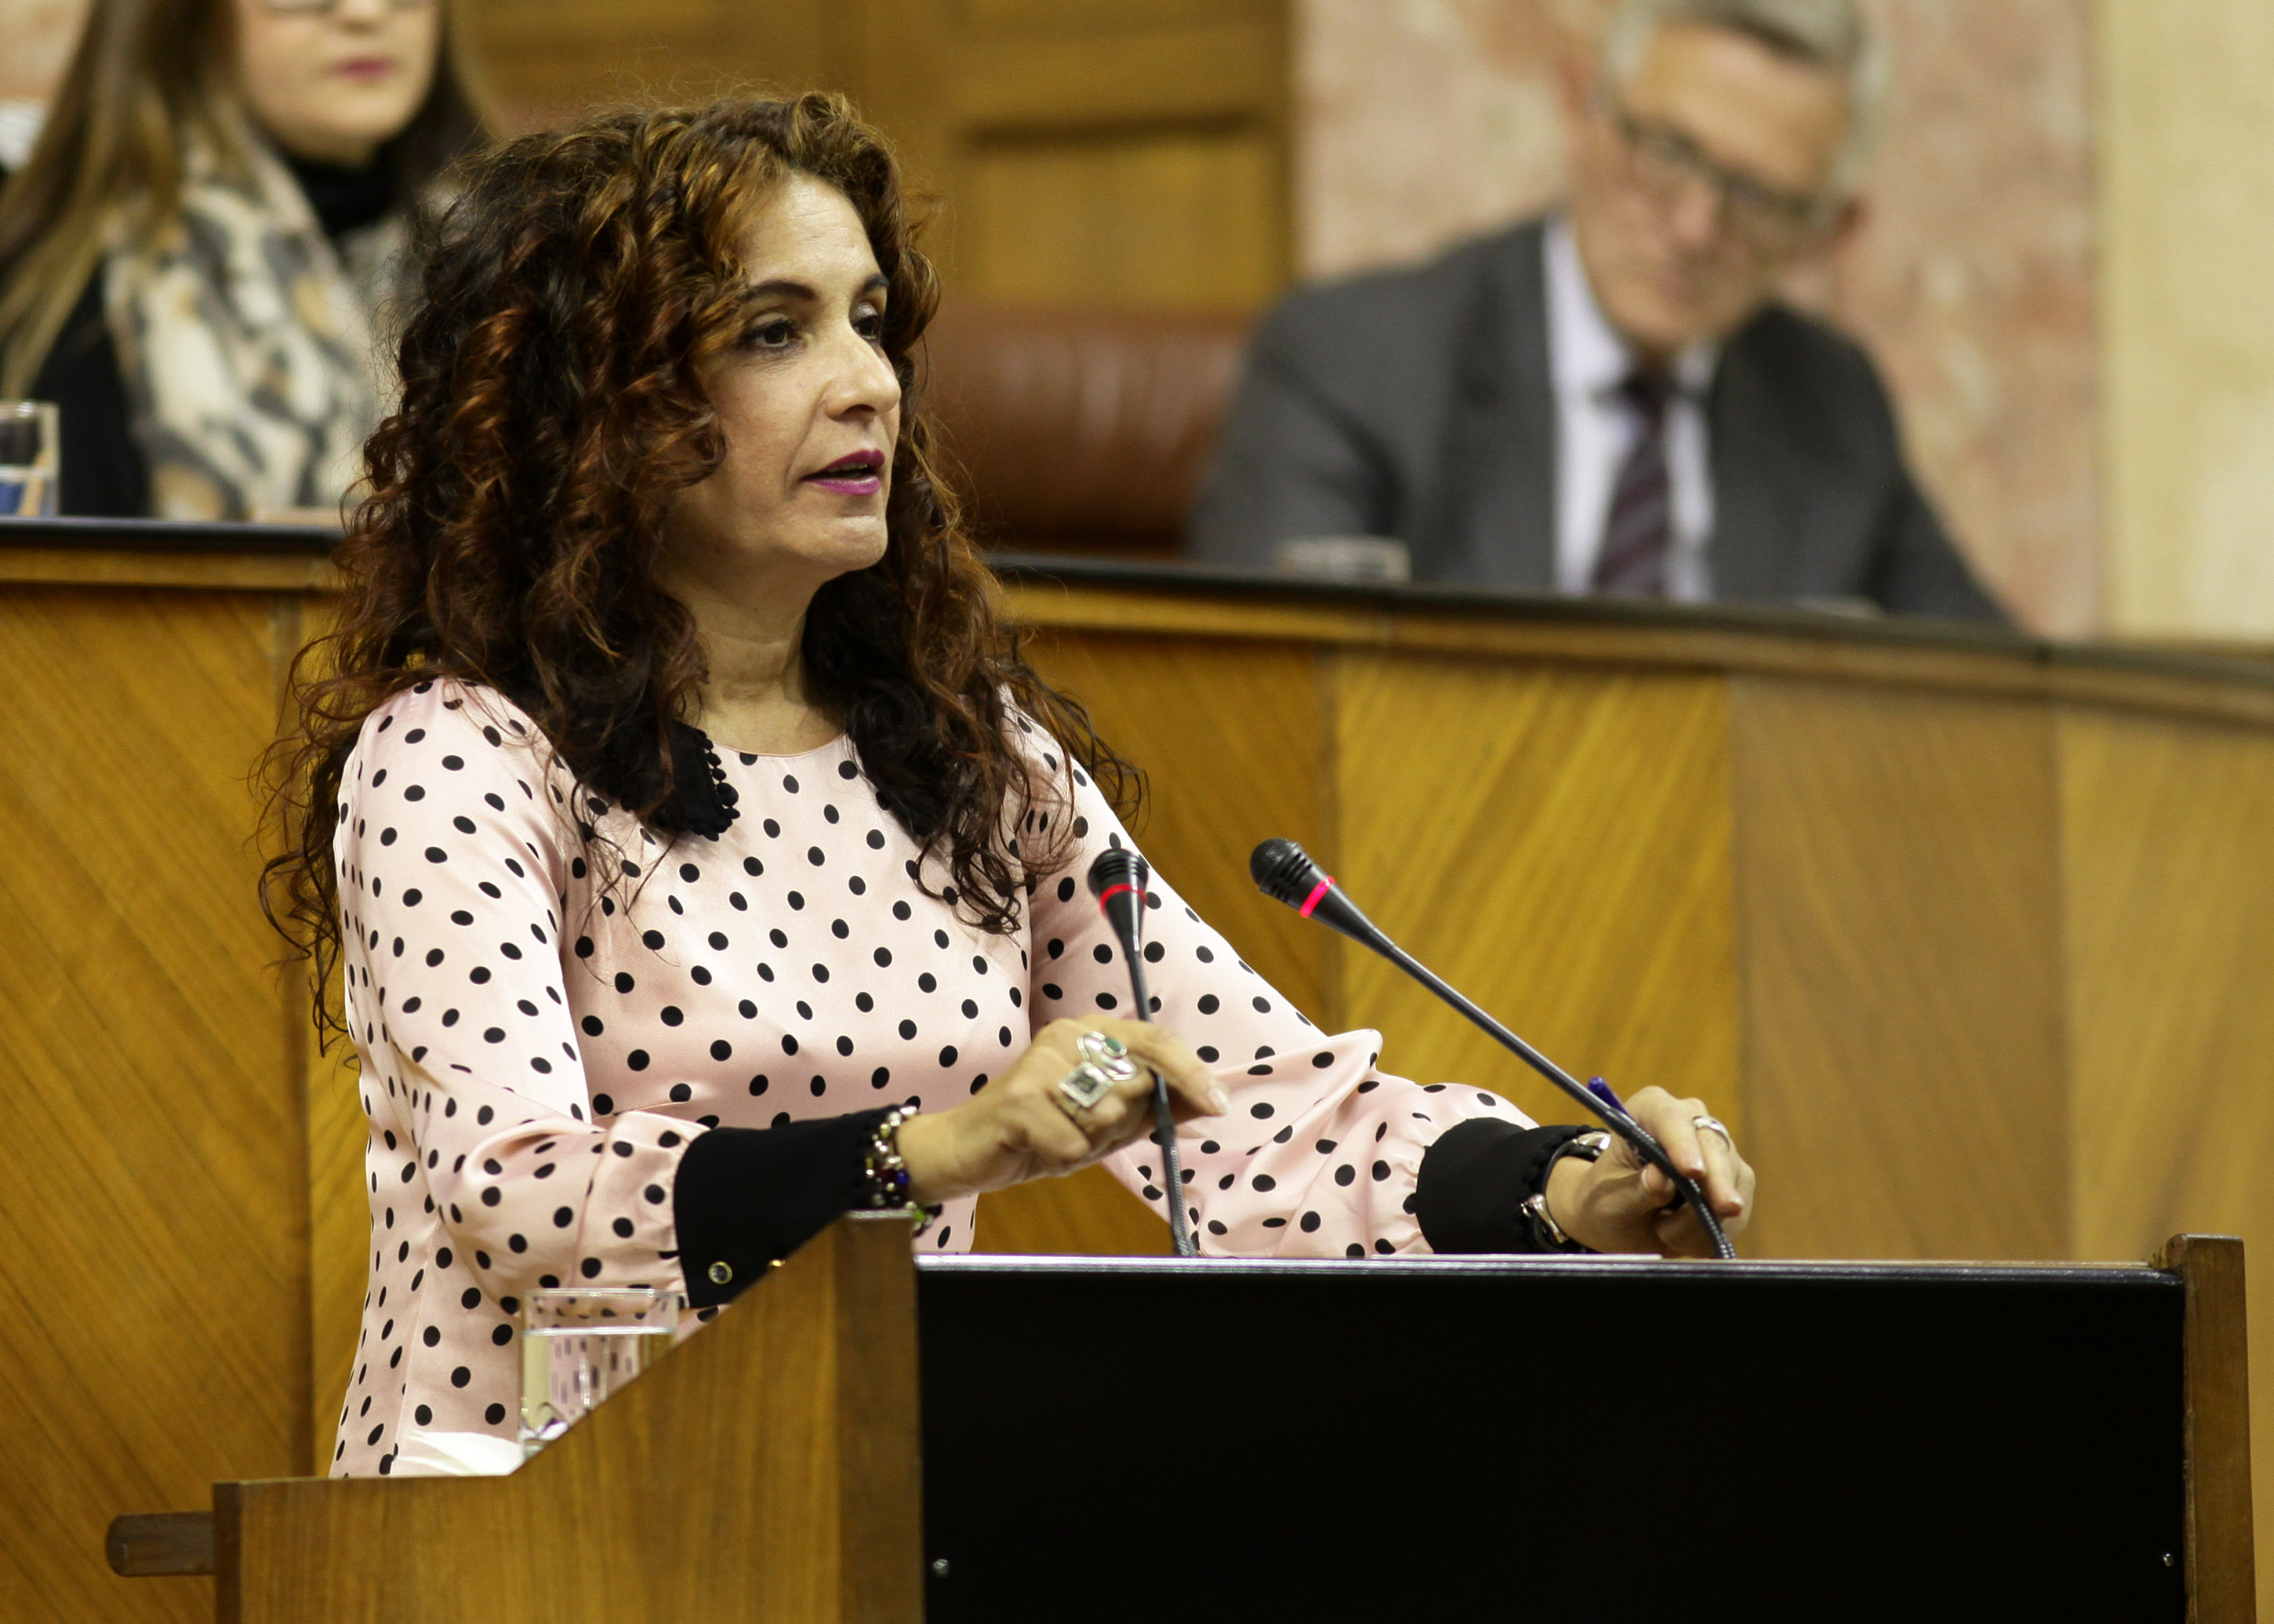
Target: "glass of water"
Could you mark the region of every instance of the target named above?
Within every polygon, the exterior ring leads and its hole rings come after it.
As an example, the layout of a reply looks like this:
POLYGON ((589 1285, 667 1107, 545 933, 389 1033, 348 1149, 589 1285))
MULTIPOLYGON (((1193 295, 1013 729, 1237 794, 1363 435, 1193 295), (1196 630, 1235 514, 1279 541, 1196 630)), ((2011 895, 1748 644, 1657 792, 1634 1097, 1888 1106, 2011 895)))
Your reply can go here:
POLYGON ((0 401, 0 516, 50 517, 57 514, 60 458, 58 411, 53 403, 33 401, 0 401))
POLYGON ((525 1456, 533 1455, 641 1372, 670 1346, 679 1317, 677 1296, 641 1287, 541 1290, 530 1295, 524 1304, 520 1438, 525 1456))

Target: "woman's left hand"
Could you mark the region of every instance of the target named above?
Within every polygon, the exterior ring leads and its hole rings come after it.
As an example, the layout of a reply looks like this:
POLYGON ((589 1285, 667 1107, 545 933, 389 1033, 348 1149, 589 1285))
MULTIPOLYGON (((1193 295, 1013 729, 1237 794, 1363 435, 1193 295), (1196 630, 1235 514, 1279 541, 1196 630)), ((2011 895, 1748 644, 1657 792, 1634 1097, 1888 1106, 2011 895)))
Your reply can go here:
MULTIPOLYGON (((1626 1141, 1615 1136, 1600 1158, 1592 1163, 1569 1155, 1555 1162, 1546 1193, 1549 1214, 1565 1234, 1598 1252, 1708 1258, 1713 1253, 1702 1225, 1689 1207, 1668 1211, 1675 1187, 1660 1170, 1644 1164, 1626 1141)), ((1754 1211, 1755 1175, 1726 1133, 1706 1124, 1715 1121, 1702 1100, 1676 1098, 1660 1088, 1648 1086, 1625 1101, 1630 1114, 1659 1141, 1675 1167, 1702 1186, 1725 1230, 1734 1241, 1754 1211)))

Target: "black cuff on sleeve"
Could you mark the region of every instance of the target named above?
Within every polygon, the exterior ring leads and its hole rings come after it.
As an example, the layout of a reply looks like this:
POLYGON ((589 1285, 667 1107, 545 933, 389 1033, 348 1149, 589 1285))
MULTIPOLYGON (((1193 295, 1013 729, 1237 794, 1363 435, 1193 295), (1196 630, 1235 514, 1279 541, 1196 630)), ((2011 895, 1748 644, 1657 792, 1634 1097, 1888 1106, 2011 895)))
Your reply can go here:
POLYGON ((1539 1251, 1522 1204, 1539 1190, 1555 1150, 1590 1129, 1562 1124, 1525 1128, 1502 1119, 1483 1117, 1457 1124, 1438 1138, 1424 1153, 1417 1179, 1413 1210, 1431 1250, 1440 1253, 1505 1253, 1539 1251))
POLYGON ((877 1110, 764 1129, 716 1128, 694 1139, 682 1156, 675 1181, 674 1206, 679 1248, 689 1303, 699 1309, 727 1302, 842 1214, 863 1204, 865 1158, 870 1138, 886 1111, 877 1110))

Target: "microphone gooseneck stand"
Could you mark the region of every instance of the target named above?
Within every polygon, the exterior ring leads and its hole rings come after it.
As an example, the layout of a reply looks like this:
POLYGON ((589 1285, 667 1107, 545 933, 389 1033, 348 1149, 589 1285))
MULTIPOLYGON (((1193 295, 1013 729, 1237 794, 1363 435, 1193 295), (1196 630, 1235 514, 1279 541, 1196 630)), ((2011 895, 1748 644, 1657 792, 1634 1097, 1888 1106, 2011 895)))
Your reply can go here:
POLYGON ((1628 1113, 1595 1096, 1571 1076, 1400 947, 1365 915, 1314 860, 1292 841, 1274 838, 1259 845, 1251 855, 1251 874, 1261 891, 1358 942, 1388 959, 1440 997, 1624 1139, 1645 1162, 1658 1169, 1675 1186, 1675 1206, 1686 1200, 1697 1214, 1719 1258, 1732 1261, 1737 1254, 1698 1184, 1677 1169, 1656 1139, 1628 1113))
MULTIPOLYGON (((1144 860, 1132 850, 1114 846, 1101 853, 1088 870, 1088 885, 1115 935, 1128 971, 1136 1020, 1150 1022, 1151 1009, 1142 954, 1142 924, 1149 869, 1144 860)), ((1197 1255, 1189 1228, 1180 1159, 1176 1143, 1174 1117, 1165 1079, 1153 1071, 1154 1139, 1163 1150, 1164 1190, 1176 1254, 1183 1258, 1197 1255)))

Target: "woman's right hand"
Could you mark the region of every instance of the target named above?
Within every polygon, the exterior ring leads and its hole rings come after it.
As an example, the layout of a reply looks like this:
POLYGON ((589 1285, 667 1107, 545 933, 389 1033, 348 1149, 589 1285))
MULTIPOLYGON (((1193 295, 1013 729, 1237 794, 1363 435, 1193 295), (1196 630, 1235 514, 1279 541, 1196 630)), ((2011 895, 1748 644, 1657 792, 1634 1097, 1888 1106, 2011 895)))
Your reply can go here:
POLYGON ((1152 1072, 1165 1079, 1178 1122, 1218 1114, 1230 1103, 1216 1079, 1186 1044, 1154 1024, 1117 1019, 1057 1019, 1039 1032, 1025 1055, 968 1102, 943 1113, 917 1115, 901 1125, 897 1143, 910 1176, 910 1199, 925 1206, 1083 1169, 1152 1131, 1152 1072), (1087 1108, 1079 1108, 1057 1087, 1084 1060, 1077 1041, 1091 1030, 1118 1039, 1137 1064, 1137 1074, 1087 1108))

